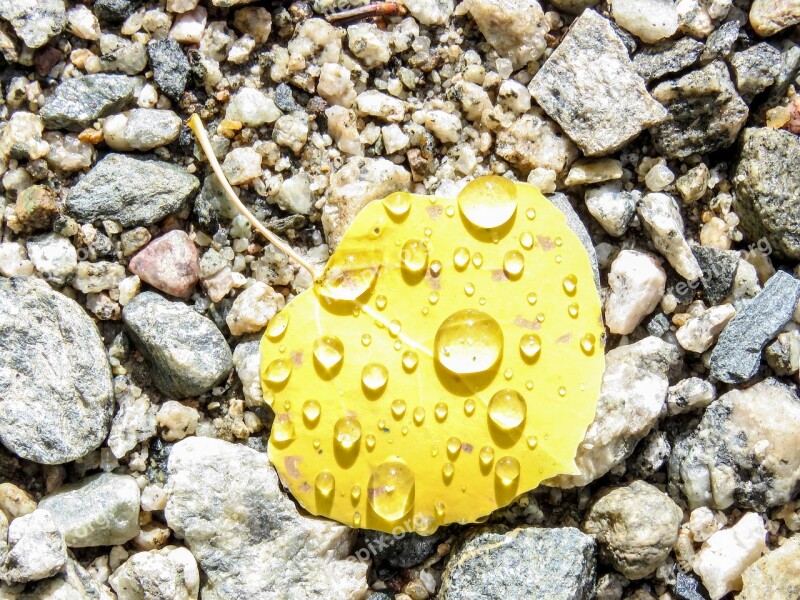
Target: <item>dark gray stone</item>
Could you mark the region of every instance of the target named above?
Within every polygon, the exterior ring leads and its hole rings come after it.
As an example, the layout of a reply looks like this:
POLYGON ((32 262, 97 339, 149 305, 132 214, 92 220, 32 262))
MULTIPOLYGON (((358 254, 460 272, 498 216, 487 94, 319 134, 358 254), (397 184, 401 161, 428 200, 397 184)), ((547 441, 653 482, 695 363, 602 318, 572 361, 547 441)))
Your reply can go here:
POLYGON ((216 176, 212 173, 206 176, 201 189, 194 202, 193 212, 201 228, 214 234, 221 223, 225 223, 231 220, 238 214, 238 210, 230 201, 220 185, 216 176))
POLYGON ((727 251, 712 247, 698 246, 692 246, 692 251, 698 262, 703 273, 701 281, 705 298, 712 305, 717 304, 730 295, 734 284, 739 262, 739 253, 734 251, 727 251))
POLYGON ((649 335, 660 338, 670 329, 670 323, 665 314, 659 312, 648 321, 646 327, 649 335))
POLYGON ((10 22, 17 36, 30 48, 38 48, 46 44, 48 40, 61 32, 66 22, 66 9, 64 0, 39 0, 33 1, 7 0, 0 0, 0 17, 10 22))
POLYGON ((653 91, 653 96, 668 108, 668 115, 665 121, 650 130, 655 146, 659 152, 673 158, 684 158, 695 153, 707 153, 731 146, 748 116, 748 107, 737 93, 725 64, 721 61, 715 61, 702 68, 691 72, 677 79, 662 82, 653 91))
POLYGON ((96 0, 93 6, 93 10, 98 19, 110 23, 121 23, 131 15, 136 9, 141 4, 142 0, 96 0))
POLYGON ((710 58, 728 58, 732 52, 738 37, 740 29, 740 24, 735 19, 724 23, 709 35, 706 41, 706 48, 705 55, 710 58))
POLYGON ((781 61, 780 70, 773 83, 770 89, 764 104, 770 107, 777 105, 783 99, 788 88, 792 83, 800 74, 800 46, 789 40, 783 40, 781 47, 781 61))
POLYGON ((296 111, 303 110, 303 108, 295 101, 291 87, 288 84, 282 83, 276 87, 274 101, 277 107, 286 114, 296 111))
POLYGON ((654 46, 646 46, 633 56, 633 65, 639 75, 648 83, 661 78, 666 75, 680 72, 697 63, 705 47, 702 43, 687 37, 676 41, 670 41, 654 46))
POLYGON ((562 193, 556 193, 548 196, 548 200, 553 204, 564 214, 567 224, 577 236, 586 250, 588 255, 593 269, 595 284, 599 289, 600 285, 600 279, 596 253, 593 241, 581 219, 570 202, 568 197, 562 193))
POLYGON ((676 577, 675 588, 675 593, 677 600, 708 600, 708 596, 700 590, 704 590, 701 583, 695 578, 693 574, 679 571, 676 577))
POLYGON ((76 302, 53 290, 42 280, 31 278, 0 279, 0 441, 20 457, 44 464, 60 464, 81 458, 101 444, 108 433, 114 406, 112 379, 104 345, 94 323, 76 302))
POLYGON ((748 381, 755 375, 761 362, 761 354, 764 347, 791 318, 800 298, 800 281, 783 271, 778 271, 769 279, 761 292, 748 304, 735 315, 722 332, 711 355, 711 376, 719 380, 728 383, 740 383, 748 381))
POLYGON ((124 110, 133 101, 135 81, 131 78, 123 75, 93 74, 78 78, 69 79, 59 84, 40 110, 40 115, 43 119, 47 129, 67 129, 73 131, 79 131, 92 124, 95 120, 124 110))
POLYGON ((401 537, 395 537, 391 534, 378 531, 368 530, 364 531, 363 547, 369 552, 375 562, 386 561, 394 568, 408 568, 422 563, 429 557, 434 554, 438 546, 447 536, 447 532, 440 528, 431 536, 422 536, 413 532, 407 533, 401 537))
POLYGON ((737 88, 744 99, 749 102, 757 95, 773 84, 781 69, 780 52, 769 43, 761 42, 745 50, 734 53, 730 59, 730 63, 734 73, 737 88))
POLYGON ((113 219, 126 228, 154 224, 169 215, 181 211, 200 185, 198 179, 180 167, 173 164, 147 157, 141 157, 122 154, 109 154, 97 163, 70 191, 66 201, 66 208, 69 215, 82 222, 89 222, 101 219, 113 219))
POLYGON ((151 40, 147 46, 148 55, 153 73, 153 78, 156 84, 163 93, 176 102, 180 100, 186 87, 190 70, 190 64, 178 42, 171 39, 151 40))
POLYGON ((800 168, 800 138, 787 131, 768 128, 747 128, 741 136, 739 157, 732 178, 734 184, 735 198, 734 207, 741 220, 741 227, 752 242, 766 238, 776 255, 800 260, 800 168))
POLYGON ((593 597, 596 567, 594 539, 573 528, 520 528, 508 531, 500 526, 474 531, 455 547, 443 574, 440 595, 441 600, 507 600, 511 598, 537 598, 552 600, 588 600, 593 597))
POLYGON ((225 378, 232 369, 232 353, 221 332, 212 322, 182 302, 172 302, 153 292, 145 292, 138 295, 123 309, 123 319, 132 340, 148 361, 153 381, 164 394, 176 398, 197 396, 207 392, 225 378))

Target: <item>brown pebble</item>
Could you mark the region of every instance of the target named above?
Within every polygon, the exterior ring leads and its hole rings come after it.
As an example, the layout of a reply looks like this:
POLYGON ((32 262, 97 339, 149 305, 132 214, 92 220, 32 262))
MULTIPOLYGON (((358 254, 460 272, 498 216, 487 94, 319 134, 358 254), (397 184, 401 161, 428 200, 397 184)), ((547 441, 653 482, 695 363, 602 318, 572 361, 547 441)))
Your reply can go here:
POLYGON ((183 230, 173 230, 155 239, 133 257, 129 264, 129 269, 142 280, 155 288, 173 296, 188 299, 199 279, 199 258, 195 245, 183 230))

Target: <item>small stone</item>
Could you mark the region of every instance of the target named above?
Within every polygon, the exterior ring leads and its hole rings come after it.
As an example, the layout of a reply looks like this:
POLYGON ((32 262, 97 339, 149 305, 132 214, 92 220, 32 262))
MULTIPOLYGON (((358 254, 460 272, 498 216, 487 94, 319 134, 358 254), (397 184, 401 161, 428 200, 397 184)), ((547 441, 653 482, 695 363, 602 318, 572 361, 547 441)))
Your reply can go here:
POLYGON ((129 256, 137 252, 138 250, 147 245, 151 238, 150 232, 144 227, 136 227, 136 228, 126 231, 121 234, 121 248, 124 256, 129 256))
POLYGON ((534 77, 529 86, 531 94, 550 116, 556 121, 587 156, 610 154, 637 136, 644 128, 656 125, 665 119, 666 111, 646 90, 644 81, 636 72, 625 47, 608 20, 588 8, 573 24, 560 44, 534 77))
POLYGON ((248 406, 260 406, 264 404, 263 394, 261 386, 260 367, 260 353, 258 341, 250 341, 237 344, 233 353, 233 361, 236 372, 239 379, 242 384, 243 393, 248 406))
POLYGON ((125 267, 120 264, 103 261, 93 262, 82 261, 77 264, 74 277, 71 283, 72 287, 85 294, 96 294, 108 290, 116 289, 119 283, 125 276, 125 267))
POLYGON ((676 338, 681 347, 690 352, 702 353, 709 349, 713 344, 720 332, 736 314, 735 308, 730 304, 722 304, 703 311, 701 315, 691 318, 676 331, 676 338))
POLYGON ((218 181, 215 175, 211 174, 205 178, 200 192, 195 200, 193 210, 195 216, 203 229, 212 232, 216 231, 220 224, 232 220, 238 213, 238 209, 231 203, 218 181))
POLYGON ((80 563, 72 559, 68 558, 63 568, 53 577, 26 585, 24 594, 11 593, 13 598, 20 600, 48 600, 57 598, 67 600, 82 600, 86 599, 99 600, 113 600, 113 597, 107 587, 96 580, 94 575, 89 573, 80 563))
POLYGON ((406 149, 410 142, 410 138, 396 123, 382 128, 382 138, 385 150, 387 154, 394 154, 402 151, 406 149))
POLYGON ((391 59, 393 53, 390 44, 393 36, 389 33, 381 30, 373 23, 358 23, 351 25, 347 28, 348 46, 353 55, 361 61, 367 69, 383 66, 391 59))
POLYGON ((691 377, 680 381, 668 389, 667 402, 667 406, 668 414, 673 415, 682 414, 694 410, 707 407, 716 399, 716 391, 714 385, 707 381, 697 377, 691 377))
POLYGON ((657 488, 643 481, 637 480, 629 484, 606 492, 596 499, 586 515, 582 528, 584 532, 595 536, 600 546, 600 557, 630 580, 642 579, 650 575, 665 562, 677 540, 683 512, 668 496, 657 488))
POLYGON ((284 297, 269 286, 261 282, 255 282, 238 295, 226 317, 226 321, 232 335, 240 335, 261 331, 275 314, 284 307, 285 303, 284 297))
POLYGON ((66 21, 66 9, 64 0, 0 0, 0 17, 10 22, 15 32, 28 48, 39 48, 45 45, 49 39, 59 34, 62 30, 66 21))
POLYGON ((4 242, 0 244, 0 275, 9 278, 30 276, 34 274, 34 266, 32 262, 27 259, 25 248, 19 243, 15 242, 4 242))
POLYGON ((128 106, 134 100, 134 79, 123 75, 91 74, 83 77, 68 79, 59 84, 40 110, 40 115, 43 119, 47 129, 67 129, 73 131, 79 131, 90 126, 97 119, 119 112, 128 106))
POLYGON ((117 459, 121 459, 137 445, 154 437, 156 433, 156 416, 157 406, 153 405, 146 394, 137 394, 131 393, 130 388, 117 397, 118 409, 114 417, 107 443, 108 447, 117 459))
POLYGON ((646 328, 649 335, 655 337, 660 338, 670 330, 670 323, 665 314, 663 313, 657 313, 647 321, 646 328))
POLYGON ((581 185, 588 185, 621 178, 623 174, 621 162, 615 159, 578 159, 572 166, 564 182, 566 186, 581 185))
POLYGON ((654 43, 670 37, 678 30, 678 13, 672 0, 613 0, 612 7, 612 15, 617 24, 647 43, 654 43))
MULTIPOLYGON (((440 528, 431 535, 423 536, 410 531, 401 538, 394 538, 391 534, 378 531, 368 530, 363 530, 363 544, 366 550, 370 552, 374 563, 388 563, 391 567, 404 569, 422 564, 430 557, 435 554, 438 547, 447 537, 445 531, 440 528)), ((356 549, 356 556, 361 555, 356 549)))
POLYGON ((785 272, 779 271, 768 280, 763 290, 732 319, 723 331, 711 356, 711 375, 717 379, 727 383, 742 383, 752 378, 758 370, 761 360, 761 352, 764 347, 791 318, 800 298, 800 282, 785 272))
POLYGON ((734 19, 722 24, 708 36, 706 43, 706 49, 704 55, 711 58, 721 57, 727 59, 731 54, 738 38, 741 26, 740 22, 734 19))
POLYGON ((685 37, 675 41, 669 41, 654 46, 642 47, 633 57, 633 66, 637 73, 648 83, 662 78, 666 75, 677 73, 697 63, 705 48, 704 44, 689 37, 685 37))
POLYGON ((15 207, 15 213, 19 227, 24 231, 33 231, 45 229, 49 229, 53 221, 59 214, 55 192, 50 188, 44 185, 33 185, 19 193, 15 207))
POLYGON ((675 178, 674 174, 663 159, 662 159, 650 168, 645 177, 645 184, 648 190, 655 192, 661 191, 671 185, 675 178))
POLYGON ((132 340, 148 361, 153 381, 165 395, 175 398, 198 396, 207 392, 225 378, 232 368, 231 352, 224 338, 213 322, 199 314, 183 303, 171 302, 152 292, 144 292, 135 297, 123 310, 123 320, 132 340))
POLYGON ((654 246, 669 262, 677 273, 689 281, 694 281, 702 278, 702 271, 685 238, 683 220, 677 203, 671 196, 661 193, 652 193, 644 196, 638 208, 638 213, 646 230, 651 236, 654 246))
POLYGON ((311 188, 311 179, 308 174, 302 172, 284 180, 280 188, 278 195, 276 199, 279 206, 284 210, 294 214, 302 214, 307 215, 312 212, 314 203, 311 188))
POLYGON ((67 546, 71 548, 116 545, 123 544, 132 539, 139 531, 140 491, 135 479, 131 476, 111 473, 103 473, 85 478, 78 482, 66 485, 41 500, 39 507, 50 512, 58 528, 64 536, 67 546))
POLYGON ((688 171, 675 182, 677 189, 686 203, 693 203, 701 199, 708 190, 709 172, 707 167, 703 162, 688 171))
POLYGON ((454 0, 404 0, 403 5, 408 11, 410 15, 420 23, 431 26, 442 25, 446 25, 454 11, 454 0))
POLYGON ((103 21, 114 24, 121 23, 130 16, 134 12, 141 2, 141 0, 96 0, 93 5, 95 14, 103 21))
POLYGON ((537 114, 526 114, 514 120, 509 127, 501 129, 497 134, 495 150, 499 156, 524 172, 539 168, 549 169, 558 174, 564 173, 578 155, 578 150, 568 137, 561 132, 557 125, 545 117, 537 114))
POLYGON ((787 376, 797 373, 800 368, 800 331, 794 330, 779 334, 776 340, 766 348, 765 355, 767 362, 777 375, 787 376))
POLYGON ((66 14, 67 18, 66 29, 72 34, 82 39, 94 41, 99 39, 101 32, 99 23, 96 16, 85 5, 79 4, 74 7, 69 9, 66 14))
POLYGON ((119 304, 124 307, 140 292, 140 287, 141 281, 138 276, 133 276, 127 277, 120 282, 118 286, 119 292, 119 304))
POLYGON ((46 281, 57 286, 63 286, 70 281, 77 267, 77 252, 68 238, 54 233, 49 233, 41 236, 28 238, 26 246, 28 255, 37 271, 46 281))
POLYGON ((454 143, 459 140, 462 127, 461 119, 456 115, 439 110, 434 110, 425 112, 424 123, 425 127, 442 143, 454 143))
POLYGON ((282 114, 274 102, 261 91, 253 88, 241 88, 229 101, 225 114, 226 119, 240 122, 249 127, 259 127, 265 124, 274 123, 282 114))
POLYGON ((650 129, 657 151, 671 158, 683 158, 696 153, 707 153, 729 147, 735 140, 748 115, 747 105, 738 95, 724 63, 718 60, 706 66, 675 79, 662 82, 653 91, 653 97, 667 107, 668 113, 666 120, 650 129))
POLYGON ((223 163, 222 168, 231 185, 240 185, 248 182, 262 175, 261 162, 262 156, 251 147, 240 147, 232 150, 227 154, 223 163))
POLYGON ((0 279, 0 415, 0 442, 20 457, 44 464, 60 464, 81 458, 100 445, 108 433, 113 407, 111 374, 104 345, 95 325, 77 303, 52 289, 44 281, 31 278, 0 279))
POLYGON ((207 9, 202 6, 198 6, 194 9, 178 15, 175 19, 169 34, 169 38, 184 44, 198 44, 202 39, 205 29, 207 21, 207 9))
POLYGON ((800 22, 800 6, 793 0, 754 0, 750 8, 749 16, 752 27, 760 36, 770 36, 800 22))
POLYGON ((701 282, 705 298, 709 304, 715 305, 729 296, 732 292, 739 263, 739 252, 721 250, 716 248, 696 245, 692 247, 692 251, 703 273, 701 282))
POLYGON ((170 400, 163 403, 159 409, 156 417, 156 421, 161 430, 161 438, 167 442, 174 442, 194 434, 200 419, 200 414, 195 408, 184 405, 176 401, 170 400))
POLYGON ((765 538, 767 533, 760 516, 755 513, 746 513, 733 527, 718 532, 703 544, 695 559, 694 570, 701 578, 712 600, 719 600, 731 591, 741 589, 742 585, 741 576, 744 570, 756 561, 766 550, 765 538))
POLYGON ((498 103, 508 109, 519 115, 526 113, 531 109, 531 96, 526 87, 520 83, 512 79, 508 79, 500 85, 498 92, 498 103))
POLYGON ((235 599, 260 597, 267 590, 276 597, 292 597, 360 598, 366 594, 368 564, 347 559, 354 539, 354 531, 335 522, 302 516, 293 501, 280 489, 277 476, 265 453, 217 439, 190 437, 175 444, 169 456, 167 489, 170 496, 165 513, 167 524, 191 551, 205 575, 200 596, 235 599), (298 539, 313 540, 313 544, 297 544, 298 539))
POLYGON ((666 280, 666 275, 658 260, 647 254, 631 250, 623 250, 613 262, 608 277, 610 292, 605 304, 605 320, 610 332, 617 334, 630 334, 644 318, 654 310, 664 295, 666 280))
POLYGON ((636 214, 636 205, 640 195, 638 191, 629 192, 625 190, 617 183, 613 183, 594 188, 586 191, 585 200, 589 213, 595 218, 607 233, 615 237, 620 237, 626 232, 636 214))
POLYGON ((768 88, 775 80, 781 70, 780 51, 764 41, 739 52, 734 53, 729 60, 734 73, 737 88, 746 102, 750 102, 760 93, 768 88))
POLYGON ((382 119, 389 122, 402 122, 406 111, 406 103, 401 100, 375 90, 368 90, 358 95, 355 101, 358 111, 361 116, 371 116, 382 119))
POLYGON ((106 119, 103 128, 104 140, 111 149, 118 151, 148 151, 171 143, 177 139, 180 132, 182 121, 173 111, 167 110, 137 108, 133 111, 112 116, 106 119))
POLYGON ((119 567, 109 578, 109 584, 116 593, 118 600, 197 600, 200 584, 200 576, 195 559, 186 548, 170 546, 164 549, 136 553, 119 567))
MULTIPOLYGON (((115 38, 110 47, 114 48, 109 51, 104 51, 102 55, 99 59, 100 70, 107 72, 120 72, 129 75, 136 75, 142 72, 147 66, 148 60, 146 48, 143 44, 135 41, 131 42, 124 38, 117 38, 113 36, 115 38)), ((105 41, 110 34, 102 34, 100 41, 101 50, 105 41)))
POLYGON ((800 536, 794 535, 779 547, 771 551, 747 568, 742 574, 742 592, 737 596, 737 600, 761 600, 765 598, 772 600, 794 600, 800 593, 800 536))
POLYGON ((317 87, 317 91, 321 97, 331 104, 340 106, 346 108, 351 108, 356 100, 357 94, 355 90, 355 86, 351 79, 351 73, 346 67, 333 63, 327 63, 322 66, 317 87))
POLYGON ((361 140, 358 129, 358 121, 354 111, 346 109, 340 106, 333 106, 324 111, 328 122, 328 131, 340 151, 348 155, 355 156, 363 156, 364 152, 364 146, 361 140))
POLYGON ((273 139, 276 144, 289 148, 296 154, 299 154, 305 146, 309 135, 310 129, 308 115, 304 112, 297 112, 281 116, 275 123, 273 131, 273 139))
POLYGON ((93 146, 80 140, 77 135, 69 134, 64 135, 59 132, 48 132, 43 137, 50 147, 45 159, 50 167, 63 173, 70 173, 90 167, 93 162, 93 146))
MULTIPOLYGON (((22 516, 29 514, 36 510, 37 504, 28 493, 11 483, 0 483, 0 513, 8 522, 22 516)), ((0 540, 6 541, 4 534, 0 536, 0 540)))
POLYGON ((546 598, 550 600, 588 600, 594 597, 596 571, 595 544, 593 539, 574 528, 542 528, 526 527, 508 531, 502 527, 490 527, 469 533, 453 550, 442 577, 442 583, 439 597, 443 600, 457 600, 471 598, 498 600, 510 598, 546 598))
POLYGON ((47 510, 36 510, 31 513, 14 519, 8 527, 8 549, 4 562, 0 562, 0 578, 10 584, 25 583, 50 577, 59 572, 67 561, 67 551, 64 538, 47 510))
POLYGON ((215 303, 219 302, 224 298, 235 288, 243 286, 246 282, 246 278, 242 275, 238 273, 233 273, 230 267, 226 265, 223 269, 210 276, 202 278, 202 285, 209 299, 215 303))
POLYGON ((675 585, 675 593, 677 600, 707 600, 707 596, 704 591, 701 592, 702 584, 691 574, 685 573, 678 569, 675 585))
POLYGON ((133 257, 129 264, 128 268, 143 281, 170 295, 182 298, 189 298, 195 286, 199 280, 199 258, 195 245, 186 233, 181 230, 173 230, 149 243, 146 247, 133 257))
POLYGON ((266 44, 272 29, 272 19, 271 14, 263 7, 259 6, 257 7, 247 7, 237 10, 234 14, 233 24, 236 29, 251 36, 257 45, 266 44))
POLYGON ((105 156, 71 189, 66 201, 67 212, 78 221, 89 222, 100 219, 108 219, 116 221, 125 228, 141 225, 151 225, 172 214, 180 211, 199 187, 199 180, 179 166, 158 160, 113 153, 105 156))
POLYGON ((43 120, 37 115, 23 111, 18 111, 11 115, 7 122, 0 138, 0 154, 17 160, 30 161, 40 158, 46 155, 50 149, 49 145, 42 137, 44 126, 43 120))
POLYGON ((160 90, 167 96, 175 101, 179 101, 186 87, 190 69, 189 63, 178 42, 173 39, 162 39, 160 40, 151 40, 147 45, 147 52, 153 73, 153 79, 160 90))

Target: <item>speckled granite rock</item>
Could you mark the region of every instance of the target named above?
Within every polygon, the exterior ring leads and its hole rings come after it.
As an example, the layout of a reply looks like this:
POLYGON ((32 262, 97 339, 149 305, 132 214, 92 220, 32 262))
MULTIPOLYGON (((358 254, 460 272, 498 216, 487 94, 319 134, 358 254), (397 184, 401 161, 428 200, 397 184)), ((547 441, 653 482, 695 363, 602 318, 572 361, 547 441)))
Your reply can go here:
POLYGON ((122 111, 133 99, 135 82, 133 78, 121 75, 93 74, 78 78, 68 79, 62 82, 47 99, 39 112, 48 129, 64 129, 79 131, 97 119, 122 111))

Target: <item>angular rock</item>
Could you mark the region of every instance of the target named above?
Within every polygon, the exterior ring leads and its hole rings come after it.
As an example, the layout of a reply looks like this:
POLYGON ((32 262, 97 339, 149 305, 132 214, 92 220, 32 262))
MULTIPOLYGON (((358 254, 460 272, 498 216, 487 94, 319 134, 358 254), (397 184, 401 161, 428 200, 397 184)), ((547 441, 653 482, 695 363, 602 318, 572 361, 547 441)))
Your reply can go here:
POLYGON ((723 304, 704 310, 701 314, 686 321, 676 332, 676 338, 678 342, 685 350, 696 353, 703 353, 712 346, 719 333, 735 315, 736 309, 730 304, 723 304))
POLYGON ((192 437, 181 441, 174 445, 168 461, 168 489, 170 496, 165 513, 168 525, 192 552, 206 576, 201 592, 205 599, 232 600, 263 597, 265 589, 275 597, 358 599, 366 594, 367 563, 346 559, 353 542, 353 531, 335 522, 303 516, 280 488, 277 476, 266 454, 216 439, 192 437))
POLYGON ((227 105, 225 115, 227 119, 239 121, 249 127, 259 127, 265 124, 274 123, 282 114, 275 102, 266 95, 263 91, 248 87, 244 87, 233 95, 227 105))
POLYGON ((67 546, 74 548, 115 545, 123 544, 134 538, 139 532, 140 491, 136 481, 132 476, 110 473, 102 473, 62 487, 41 500, 39 507, 50 512, 58 528, 64 536, 67 546))
POLYGON ((454 10, 455 6, 454 0, 404 0, 404 5, 408 11, 416 20, 425 25, 446 25, 454 10))
POLYGON ((179 43, 172 39, 164 39, 160 40, 151 40, 147 45, 147 51, 150 63, 153 70, 153 79, 160 90, 172 100, 178 102, 181 98, 186 87, 190 70, 190 65, 179 43))
POLYGON ((189 298, 195 286, 199 280, 199 257, 194 243, 183 230, 173 230, 154 240, 132 258, 128 266, 131 272, 140 277, 141 280, 170 295, 182 298, 189 298))
POLYGON ((123 22, 136 10, 143 0, 95 0, 93 7, 93 11, 100 20, 114 24, 123 22))
POLYGON ((637 73, 647 82, 659 79, 669 74, 677 73, 697 63, 705 48, 704 44, 686 36, 676 41, 670 41, 654 46, 643 47, 633 56, 633 66, 637 73))
POLYGON ((136 396, 129 388, 116 399, 120 407, 114 417, 107 442, 108 447, 116 458, 122 458, 140 443, 148 440, 156 435, 156 414, 158 407, 152 404, 148 396, 140 392, 136 396))
POLYGON ((44 120, 47 129, 64 129, 79 131, 92 124, 95 120, 121 111, 131 103, 134 97, 135 79, 121 75, 93 74, 78 78, 68 79, 59 84, 40 110, 40 115, 44 120))
POLYGON ((410 531, 401 537, 396 537, 391 534, 378 531, 366 530, 362 533, 364 537, 363 544, 364 548, 355 552, 356 557, 360 557, 365 550, 375 562, 386 562, 393 567, 403 569, 422 564, 425 560, 434 554, 439 544, 446 539, 447 535, 445 528, 440 528, 430 536, 423 536, 410 531))
POLYGON ((666 117, 666 110, 647 93, 643 79, 636 72, 628 56, 627 50, 609 22, 593 10, 587 9, 574 23, 561 43, 540 69, 531 82, 529 89, 533 97, 579 147, 588 156, 609 154, 640 134, 643 129, 660 123, 666 117))
POLYGON ((706 47, 705 56, 711 58, 728 58, 731 54, 735 45, 740 31, 741 25, 739 21, 734 19, 720 25, 720 27, 710 34, 706 42, 706 47))
POLYGON ((78 290, 85 294, 96 294, 108 290, 117 288, 119 284, 125 277, 125 269, 123 265, 106 261, 90 262, 82 261, 77 264, 75 275, 71 284, 73 288, 78 290))
POLYGON ((94 323, 77 303, 52 289, 43 280, 23 278, 0 279, 0 441, 20 457, 45 464, 65 463, 82 457, 99 446, 107 435, 114 406, 111 373, 103 343, 94 323))
POLYGON ((152 292, 145 292, 136 296, 123 310, 123 320, 132 340, 148 361, 153 382, 165 394, 174 398, 197 396, 207 392, 225 378, 232 369, 232 353, 222 334, 212 321, 204 317, 182 302, 172 302, 152 292))
POLYGON ((716 391, 714 385, 698 377, 691 377, 680 381, 668 389, 667 404, 667 408, 668 414, 673 415, 682 414, 686 412, 700 408, 704 408, 716 399, 716 391))
POLYGON ((0 0, 0 17, 10 22, 19 38, 30 48, 38 48, 45 45, 49 39, 59 34, 62 30, 66 22, 66 9, 64 0, 0 0))
POLYGON ((800 331, 795 330, 791 330, 778 335, 776 341, 766 347, 765 355, 767 362, 777 375, 785 376, 792 375, 797 372, 800 367, 800 331))
POLYGON ((442 577, 442 584, 439 596, 442 600, 504 600, 512 598, 546 598, 550 600, 588 600, 594 597, 596 563, 594 539, 573 528, 521 528, 508 531, 500 526, 478 530, 470 534, 454 548, 442 577))
POLYGON ((800 259, 800 198, 796 192, 800 187, 800 170, 794 167, 800 163, 800 138, 787 131, 768 128, 748 128, 742 133, 739 156, 732 179, 735 192, 734 208, 741 220, 741 228, 753 242, 764 238, 778 255, 793 259, 800 259))
POLYGON ((638 212, 645 229, 651 236, 654 246, 669 262, 677 273, 689 281, 695 281, 701 278, 702 274, 699 265, 684 236, 684 225, 678 204, 670 195, 659 193, 652 193, 644 196, 638 208, 638 212))
POLYGON ((171 546, 163 549, 136 553, 118 568, 109 578, 109 583, 116 593, 118 600, 198 600, 200 577, 195 559, 186 548, 177 548, 171 546))
POLYGON ((248 333, 255 333, 262 330, 273 316, 285 306, 285 297, 263 282, 256 281, 238 295, 226 317, 226 322, 232 335, 240 335, 248 333))
POLYGON ((762 42, 739 52, 734 53, 730 59, 730 63, 734 73, 737 88, 745 101, 750 102, 757 95, 773 84, 781 69, 781 52, 767 42, 762 42))
POLYGON ((239 213, 227 197, 215 175, 211 174, 204 179, 202 187, 194 202, 193 212, 199 223, 203 229, 212 233, 216 232, 220 223, 232 220, 239 213))
MULTIPOLYGON (((41 581, 37 583, 26 586, 25 591, 18 594, 12 593, 13 600, 116 600, 112 592, 105 586, 101 584, 77 561, 68 558, 66 565, 56 576, 41 581)), ((0 584, 0 592, 4 591, 0 584)))
POLYGON ((67 551, 63 535, 56 527, 54 520, 48 511, 39 509, 31 513, 14 519, 8 528, 8 551, 4 561, 0 560, 0 578, 11 584, 22 583, 48 578, 58 573, 67 561, 67 551))
POLYGON ((653 311, 664 295, 666 280, 666 275, 658 260, 647 254, 631 250, 624 250, 615 258, 608 275, 610 291, 605 303, 605 320, 610 332, 616 334, 629 334, 638 326, 642 319, 653 311))
POLYGON ((636 343, 616 348, 606 354, 606 368, 595 418, 577 451, 576 462, 581 474, 560 476, 547 481, 546 485, 564 488, 583 486, 600 477, 631 454, 640 440, 646 436, 657 421, 664 406, 669 385, 668 374, 678 360, 678 352, 675 346, 653 337, 648 337, 636 343))
POLYGON ((750 22, 754 30, 761 36, 771 36, 790 26, 800 23, 800 5, 794 0, 754 0, 750 8, 750 22))
POLYGON ((640 196, 638 191, 630 192, 622 189, 621 185, 617 183, 610 183, 599 187, 587 190, 585 196, 585 201, 589 212, 600 224, 606 232, 615 237, 620 237, 626 232, 636 214, 636 205, 640 196))
POLYGON ((524 172, 528 172, 535 168, 549 169, 558 174, 564 173, 578 155, 577 147, 559 130, 558 126, 543 115, 532 113, 523 115, 518 119, 514 119, 509 128, 504 128, 497 132, 496 147, 495 152, 501 157, 524 172))
POLYGON ((178 166, 158 160, 119 154, 109 154, 101 160, 71 189, 66 201, 67 212, 78 221, 89 222, 101 219, 110 219, 118 222, 125 228, 156 223, 169 215, 180 211, 200 185, 198 179, 178 166))
POLYGON ((669 468, 670 485, 674 496, 679 490, 686 497, 690 508, 705 506, 723 510, 733 505, 762 511, 786 503, 795 492, 800 481, 800 401, 794 389, 773 379, 767 379, 747 389, 730 391, 711 404, 706 410, 695 430, 684 435, 675 445, 669 468))
POLYGON ((103 126, 104 141, 111 149, 122 152, 135 150, 146 151, 172 143, 178 138, 182 122, 179 116, 170 110, 140 108, 107 118, 103 126))
POLYGON ((800 297, 800 281, 783 271, 778 271, 767 282, 763 290, 730 321, 720 336, 711 356, 711 376, 719 380, 728 383, 742 383, 752 378, 758 370, 761 360, 761 353, 764 347, 792 317, 800 297))
POLYGON ((739 261, 739 252, 721 250, 716 248, 695 245, 691 248, 703 274, 701 281, 704 295, 709 304, 715 305, 729 296, 732 292, 739 261))
POLYGON ((743 584, 741 593, 737 596, 737 600, 761 600, 767 598, 771 600, 794 600, 800 596, 800 535, 795 534, 781 546, 771 551, 747 568, 742 574, 742 580, 743 584))
POLYGON ((676 79, 662 82, 653 91, 653 97, 667 107, 668 113, 666 120, 650 129, 654 144, 659 152, 671 158, 684 158, 695 153, 706 153, 729 147, 734 142, 748 115, 748 107, 738 95, 724 63, 718 60, 676 79))
POLYGON ((677 540, 683 512, 668 496, 657 488, 641 480, 637 480, 622 487, 610 490, 596 499, 586 515, 582 528, 584 532, 595 536, 600 546, 600 557, 627 578, 633 580, 647 577, 663 564, 677 540))
POLYGON ((57 286, 62 286, 69 282, 74 274, 77 267, 77 251, 68 238, 54 233, 50 233, 40 236, 28 238, 26 246, 28 255, 37 271, 46 281, 57 286))

